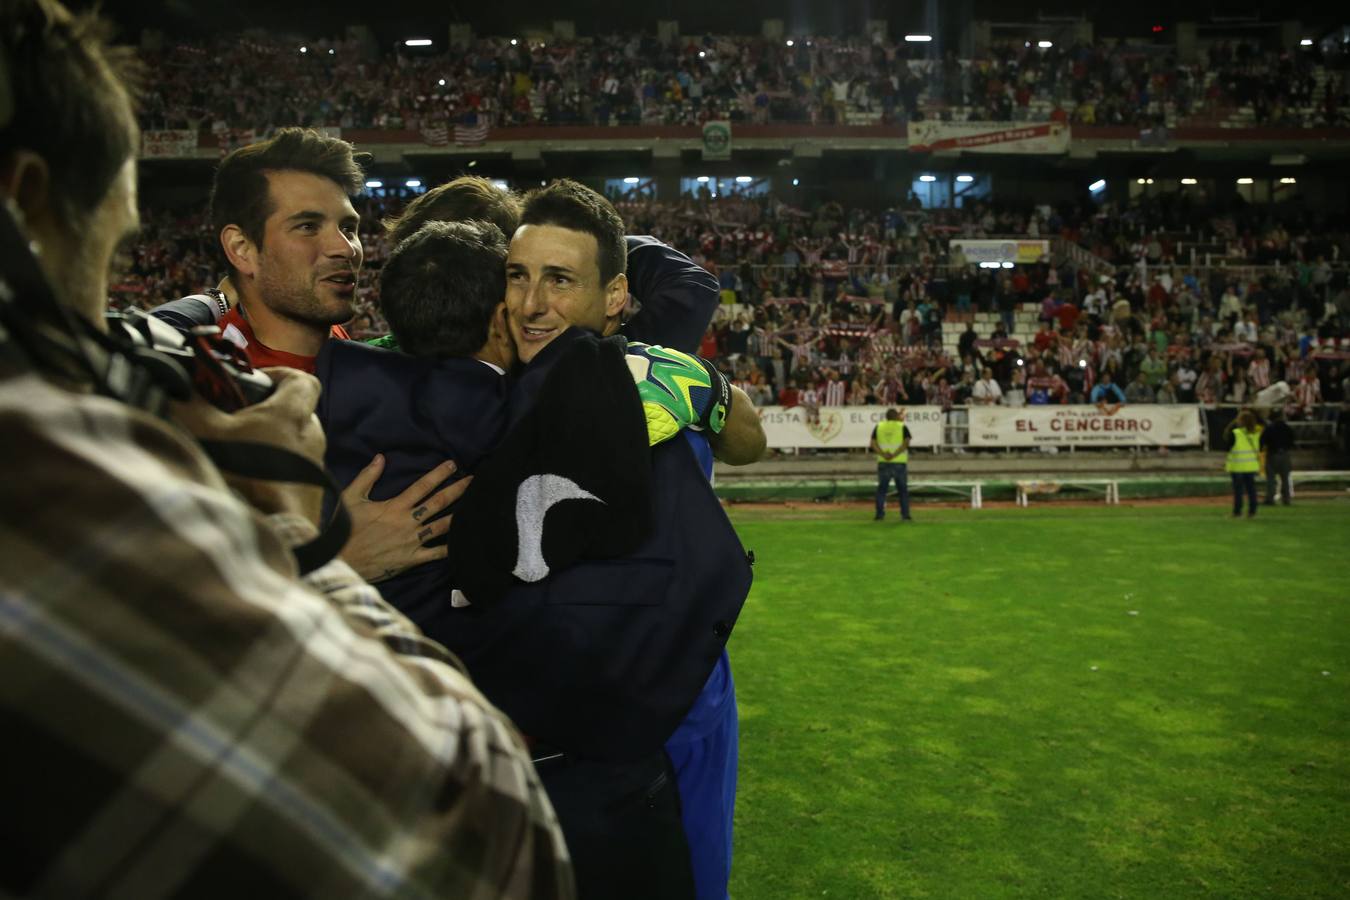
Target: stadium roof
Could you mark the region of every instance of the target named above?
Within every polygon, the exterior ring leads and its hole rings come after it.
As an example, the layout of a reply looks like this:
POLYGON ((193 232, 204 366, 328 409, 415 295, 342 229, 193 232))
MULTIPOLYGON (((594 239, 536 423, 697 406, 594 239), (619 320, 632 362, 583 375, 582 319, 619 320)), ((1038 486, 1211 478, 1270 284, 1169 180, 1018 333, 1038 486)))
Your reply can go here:
MULTIPOLYGON (((1147 35, 1154 25, 1170 26, 1178 21, 1208 21, 1215 17, 1257 19, 1259 5, 1221 0, 1202 2, 1068 2, 1057 0, 865 0, 659 0, 629 3, 522 0, 501 4, 485 4, 454 0, 328 0, 324 3, 278 3, 274 0, 234 0, 227 4, 212 0, 104 0, 101 7, 130 33, 149 26, 185 36, 258 27, 316 36, 337 35, 349 24, 369 25, 380 39, 392 41, 416 33, 443 39, 452 20, 471 23, 478 34, 510 34, 539 29, 550 30, 554 20, 572 20, 579 35, 628 31, 651 32, 657 20, 677 19, 683 32, 743 33, 757 31, 760 19, 781 18, 789 32, 804 34, 861 33, 868 19, 888 20, 893 34, 925 28, 955 37, 964 22, 972 18, 1004 22, 1035 22, 1042 16, 1067 17, 1087 16, 1101 36, 1147 35), (947 19, 936 26, 924 20, 928 10, 947 19)), ((1300 11, 1306 24, 1339 22, 1336 4, 1324 4, 1319 15, 1307 7, 1300 11)), ((96 0, 68 0, 72 6, 91 7, 96 0)), ((1279 20, 1277 15, 1265 15, 1264 22, 1279 20)))

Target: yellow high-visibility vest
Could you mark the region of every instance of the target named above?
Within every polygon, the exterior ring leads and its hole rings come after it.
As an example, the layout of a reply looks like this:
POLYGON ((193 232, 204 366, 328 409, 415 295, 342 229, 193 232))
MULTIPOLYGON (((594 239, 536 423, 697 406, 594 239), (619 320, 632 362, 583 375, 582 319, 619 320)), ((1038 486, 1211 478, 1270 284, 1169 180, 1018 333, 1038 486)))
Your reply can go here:
POLYGON ((1230 473, 1256 473, 1260 471, 1259 450, 1259 436, 1239 427, 1233 431, 1234 444, 1227 454, 1226 471, 1230 473))
POLYGON ((907 463, 908 457, 907 451, 901 452, 900 448, 903 447, 905 426, 903 421, 884 420, 877 425, 876 441, 882 452, 877 457, 877 462, 890 463, 907 463))

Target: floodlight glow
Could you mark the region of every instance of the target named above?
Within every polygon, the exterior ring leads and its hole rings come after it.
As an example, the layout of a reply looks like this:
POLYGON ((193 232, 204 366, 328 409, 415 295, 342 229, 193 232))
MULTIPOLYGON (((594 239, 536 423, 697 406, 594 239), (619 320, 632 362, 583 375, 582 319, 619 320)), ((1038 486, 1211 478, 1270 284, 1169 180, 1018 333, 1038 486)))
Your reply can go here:
POLYGON ((1146 182, 1144 178, 1138 178, 1136 183, 1143 186, 1146 182))
POLYGON ((907 42, 931 42, 933 39, 932 35, 926 34, 906 34, 904 40, 907 42))
POLYGON ((699 58, 705 58, 706 56, 706 52, 704 51, 699 51, 699 55, 698 53, 699 58))
POLYGON ((379 188, 383 187, 383 181, 373 179, 365 181, 365 186, 368 188, 379 188))
POLYGON ((409 188, 417 188, 422 186, 422 182, 418 179, 409 179, 405 181, 405 186, 409 188))
POLYGON ((1080 368, 1087 368, 1087 361, 1084 359, 1080 359, 1078 364, 1080 368))
POLYGON ((405 40, 405 46, 410 47, 423 47, 432 46, 433 41, 430 39, 417 38, 419 39, 409 39, 405 40))
POLYGON ((1254 183, 1254 179, 1249 177, 1246 177, 1237 179, 1237 184, 1244 185, 1249 185, 1254 183))
POLYGON ((510 45, 513 46, 517 46, 518 44, 518 40, 514 38, 513 37, 510 41, 510 45))
POLYGON ((624 177, 622 181, 626 184, 639 184, 640 178, 638 177, 624 177))
POLYGON ((1002 268, 1009 269, 1014 268, 1014 263, 1009 261, 1002 262, 1002 268))
POLYGON ((787 39, 785 43, 787 47, 793 47, 795 42, 791 39, 787 39))
POLYGON ((1292 177, 1283 177, 1279 180, 1281 184, 1288 184, 1292 185, 1297 183, 1296 178, 1292 177))
POLYGON ((307 46, 301 46, 298 51, 302 54, 307 54, 308 50, 307 46))
POLYGON ((930 175, 921 175, 919 179, 922 182, 929 183, 937 181, 936 176, 930 175))
POLYGON ((736 176, 735 181, 741 184, 747 184, 753 181, 753 177, 744 175, 742 176, 736 176))
POLYGON ((438 80, 438 85, 441 86, 445 86, 446 84, 446 80, 442 78, 438 80))
POLYGON ((1106 183, 1105 179, 1098 179, 1098 180, 1089 185, 1089 191, 1095 193, 1101 191, 1106 187, 1106 183))
POLYGON ((1314 41, 1310 38, 1304 38, 1300 40, 1300 46, 1307 47, 1313 45, 1314 41))
POLYGON ((1053 47, 1053 42, 1048 40, 1042 40, 1038 42, 1037 46, 1042 49, 1048 49, 1053 47))
POLYGON ((1152 178, 1148 178, 1144 180, 1147 185, 1151 185, 1154 184, 1154 179, 1152 178))
POLYGON ((1179 182, 1183 185, 1194 185, 1198 184, 1198 180, 1194 178, 1182 178, 1179 182))
POLYGON ((1023 367, 1025 364, 1024 360, 1022 358, 1018 358, 1016 361, 1016 365, 1019 367, 1023 367))
POLYGON ((797 178, 793 178, 792 180, 792 184, 794 187, 799 185, 799 179, 797 178))
POLYGON ((335 55, 335 50, 331 48, 328 51, 329 55, 335 55))
POLYGON ((708 176, 698 176, 695 180, 699 183, 706 183, 710 180, 708 176))
POLYGON ((956 181, 960 183, 970 183, 974 181, 974 176, 967 174, 961 174, 956 177, 956 181))

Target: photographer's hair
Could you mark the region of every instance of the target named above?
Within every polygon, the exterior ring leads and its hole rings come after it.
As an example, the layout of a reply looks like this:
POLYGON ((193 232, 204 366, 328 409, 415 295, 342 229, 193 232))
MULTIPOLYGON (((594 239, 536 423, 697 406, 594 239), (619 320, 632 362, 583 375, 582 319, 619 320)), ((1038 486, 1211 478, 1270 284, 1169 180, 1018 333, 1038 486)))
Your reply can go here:
POLYGON ((398 244, 383 266, 380 281, 380 304, 390 328, 402 351, 418 357, 469 357, 481 349, 488 340, 490 320, 505 296, 506 237, 493 222, 432 222, 425 223, 415 234, 398 244))
POLYGON ((101 204, 126 162, 138 153, 139 133, 133 110, 142 71, 131 49, 110 46, 112 27, 94 14, 73 14, 55 0, 6 0, 0 4, 0 89, 7 88, 9 113, 0 121, 0 164, 15 150, 25 149, 42 157, 48 166, 50 198, 72 232, 78 232, 90 214, 101 204))
POLYGON ((518 226, 521 213, 520 199, 512 192, 480 176, 463 176, 436 187, 415 199, 398 215, 386 218, 383 224, 391 244, 395 247, 414 234, 426 223, 432 221, 468 221, 473 220, 491 222, 509 239, 518 226))
POLYGON ((310 173, 332 180, 350 196, 358 195, 364 187, 363 163, 369 159, 369 154, 354 154, 350 143, 311 129, 282 128, 271 138, 245 146, 233 151, 222 160, 215 174, 210 200, 210 212, 212 227, 217 237, 227 225, 236 225, 253 244, 259 246, 263 243, 265 223, 274 210, 267 176, 268 172, 297 171, 310 173))
POLYGON ((570 179, 559 179, 526 195, 520 220, 520 225, 550 225, 586 233, 595 237, 598 247, 598 266, 602 286, 607 285, 618 275, 625 273, 627 256, 624 223, 610 202, 594 191, 570 179))

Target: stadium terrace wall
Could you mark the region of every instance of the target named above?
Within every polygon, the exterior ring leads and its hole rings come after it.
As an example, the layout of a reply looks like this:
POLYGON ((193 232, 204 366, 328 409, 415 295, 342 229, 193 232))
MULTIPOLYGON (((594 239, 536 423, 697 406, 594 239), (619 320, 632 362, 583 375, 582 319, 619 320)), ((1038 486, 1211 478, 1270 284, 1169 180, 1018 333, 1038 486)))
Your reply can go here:
MULTIPOLYGON (((342 137, 376 154, 378 159, 390 151, 421 154, 477 152, 535 144, 550 148, 599 151, 650 148, 657 142, 674 144, 680 150, 701 150, 703 133, 694 126, 518 126, 492 129, 483 143, 464 147, 427 145, 416 130, 341 130, 342 137)), ((1208 146, 1260 148, 1266 144, 1312 156, 1325 152, 1342 157, 1350 148, 1350 128, 1228 128, 1208 126, 1179 127, 1171 131, 1165 145, 1142 144, 1138 128, 1107 126, 1073 126, 1070 156, 1079 156, 1082 150, 1161 152, 1186 148, 1202 150, 1208 146)), ((733 125, 733 150, 790 149, 803 142, 820 146, 811 149, 850 150, 897 149, 896 142, 909 142, 906 125, 733 125)), ((196 157, 209 157, 220 152, 219 138, 207 130, 199 134, 196 157)))

